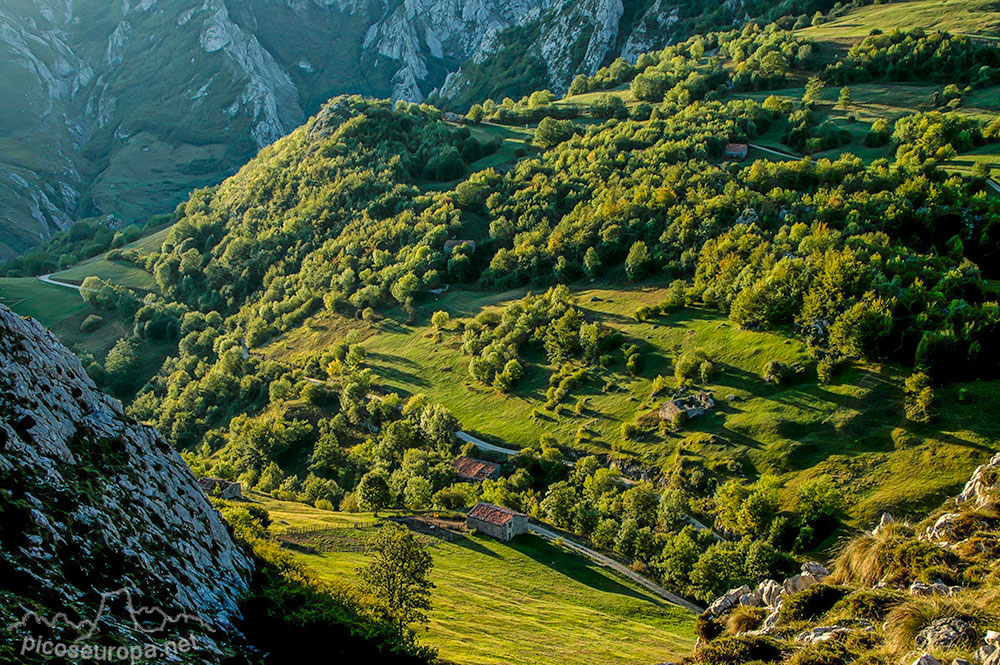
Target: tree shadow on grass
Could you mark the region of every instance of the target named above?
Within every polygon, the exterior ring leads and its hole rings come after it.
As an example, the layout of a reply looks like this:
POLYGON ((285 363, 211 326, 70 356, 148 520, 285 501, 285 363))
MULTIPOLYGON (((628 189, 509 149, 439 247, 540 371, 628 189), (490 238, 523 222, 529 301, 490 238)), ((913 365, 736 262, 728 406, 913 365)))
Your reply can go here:
POLYGON ((423 387, 428 387, 431 385, 429 381, 412 372, 405 371, 393 366, 373 363, 369 363, 369 365, 381 379, 423 387))
POLYGON ((523 534, 508 543, 509 547, 562 575, 578 583, 599 591, 626 596, 640 600, 659 602, 656 597, 635 590, 613 579, 610 572, 605 572, 596 564, 578 554, 569 553, 537 536, 523 534))
POLYGON ((501 555, 494 551, 486 547, 465 535, 459 535, 458 537, 450 541, 453 544, 479 554, 498 559, 502 559, 501 555))

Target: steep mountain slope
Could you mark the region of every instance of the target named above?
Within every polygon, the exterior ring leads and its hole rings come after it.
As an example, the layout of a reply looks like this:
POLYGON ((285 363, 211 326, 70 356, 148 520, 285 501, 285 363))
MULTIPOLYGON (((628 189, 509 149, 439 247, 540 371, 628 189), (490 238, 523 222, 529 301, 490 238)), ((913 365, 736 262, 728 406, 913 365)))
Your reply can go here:
POLYGON ((29 637, 71 642, 79 636, 68 622, 95 621, 91 639, 97 644, 150 645, 192 630, 204 648, 194 662, 215 662, 238 617, 237 601, 247 588, 254 564, 236 543, 176 452, 155 431, 124 416, 120 403, 98 392, 76 359, 36 322, 23 319, 0 305, 0 536, 0 622, 9 627, 25 618, 25 623, 6 632, 0 646, 0 660, 12 662, 12 653, 29 637), (145 635, 120 611, 156 607, 172 619, 183 613, 195 619, 145 635), (50 627, 59 611, 68 615, 50 627), (127 596, 132 605, 120 605, 127 596))
POLYGON ((419 102, 435 90, 456 106, 544 87, 563 93, 575 74, 591 74, 620 54, 633 61, 641 51, 660 47, 699 28, 732 25, 753 16, 822 8, 826 0, 790 0, 782 4, 734 1, 706 8, 685 0, 513 0, 407 0, 397 3, 384 0, 147 0, 112 3, 64 0, 0 0, 0 86, 13 97, 0 110, 0 259, 24 250, 83 217, 105 215, 112 226, 168 211, 192 189, 221 181, 259 149, 296 127, 325 100, 339 93, 357 93, 419 102))

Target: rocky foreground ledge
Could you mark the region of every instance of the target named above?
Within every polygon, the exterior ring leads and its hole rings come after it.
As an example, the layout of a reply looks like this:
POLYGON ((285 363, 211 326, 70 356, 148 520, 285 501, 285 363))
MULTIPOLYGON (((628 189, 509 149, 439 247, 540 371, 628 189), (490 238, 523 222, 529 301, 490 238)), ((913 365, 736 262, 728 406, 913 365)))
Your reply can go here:
POLYGON ((800 573, 783 581, 765 580, 755 588, 743 586, 724 593, 699 618, 699 640, 695 652, 683 662, 689 665, 731 663, 752 661, 796 665, 861 662, 871 665, 898 663, 902 665, 1000 665, 1000 571, 995 564, 1000 554, 1000 453, 976 469, 960 493, 915 524, 884 514, 876 527, 844 543, 829 569, 817 562, 805 562, 800 573))
POLYGON ((0 631, 0 661, 18 653, 17 662, 30 662, 32 654, 20 655, 27 639, 66 642, 88 638, 96 643, 152 647, 182 636, 194 639, 197 649, 177 659, 211 663, 224 657, 226 638, 239 614, 237 602, 247 587, 254 563, 239 547, 181 459, 156 431, 125 416, 121 403, 98 391, 76 357, 39 324, 0 306, 0 563, 0 622, 11 630, 0 631))

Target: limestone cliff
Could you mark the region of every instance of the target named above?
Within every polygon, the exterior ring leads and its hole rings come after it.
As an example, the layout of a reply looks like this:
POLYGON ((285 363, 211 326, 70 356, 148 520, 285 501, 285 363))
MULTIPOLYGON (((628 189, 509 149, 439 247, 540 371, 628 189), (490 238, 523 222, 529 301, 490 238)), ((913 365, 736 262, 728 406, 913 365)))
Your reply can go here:
MULTIPOLYGON (((85 217, 102 215, 119 225, 171 210, 194 188, 215 184, 234 171, 260 149, 294 128, 331 96, 354 93, 420 102, 435 89, 446 102, 471 89, 474 75, 467 68, 520 54, 537 65, 523 85, 563 92, 577 73, 591 74, 620 55, 633 60, 643 51, 662 47, 682 34, 678 0, 225 0, 123 0, 98 6, 69 0, 0 0, 0 87, 12 95, 11 103, 0 105, 0 134, 4 139, 4 159, 0 161, 0 260, 22 251, 85 217)), ((505 77, 501 74, 474 87, 476 97, 508 95, 505 77)))
MULTIPOLYGON (((215 662, 220 658, 238 612, 237 601, 247 587, 253 564, 235 541, 177 453, 153 430, 125 416, 120 403, 97 390, 77 359, 36 322, 23 319, 0 305, 0 615, 0 622, 7 628, 0 639, 0 661, 11 663, 26 639, 43 637, 69 643, 91 633, 86 642, 151 646, 179 634, 198 636, 198 649, 191 652, 191 662, 215 662)), ((31 657, 18 657, 17 662, 31 662, 31 657)))

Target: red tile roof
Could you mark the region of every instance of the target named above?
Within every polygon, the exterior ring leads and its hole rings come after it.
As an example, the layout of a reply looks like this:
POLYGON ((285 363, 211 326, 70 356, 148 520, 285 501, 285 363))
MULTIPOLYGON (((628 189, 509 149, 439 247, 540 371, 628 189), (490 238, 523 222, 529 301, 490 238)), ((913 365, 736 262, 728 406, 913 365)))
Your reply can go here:
POLYGON ((501 526, 512 520, 516 515, 526 516, 510 509, 492 504, 486 503, 478 503, 474 508, 469 511, 468 516, 494 525, 501 526))
POLYGON ((487 461, 461 456, 453 461, 452 465, 456 470, 460 477, 472 480, 483 480, 488 478, 500 468, 498 464, 487 461))

